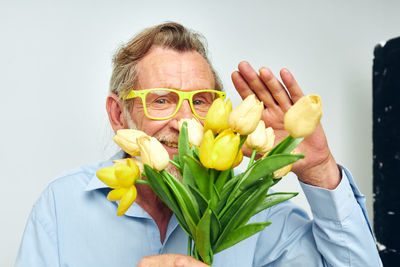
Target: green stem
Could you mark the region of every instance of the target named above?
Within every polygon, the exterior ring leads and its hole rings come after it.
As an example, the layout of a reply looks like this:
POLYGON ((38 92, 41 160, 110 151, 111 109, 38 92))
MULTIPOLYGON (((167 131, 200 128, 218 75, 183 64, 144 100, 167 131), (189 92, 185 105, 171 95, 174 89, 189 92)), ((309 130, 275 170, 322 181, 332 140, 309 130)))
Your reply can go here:
POLYGON ((143 184, 150 185, 150 184, 147 180, 141 179, 136 179, 135 182, 137 184, 143 184))
POLYGON ((253 149, 251 157, 247 168, 248 169, 253 165, 257 152, 257 150, 253 149))
POLYGON ((209 169, 210 171, 209 186, 210 200, 212 201, 214 198, 214 185, 216 177, 216 173, 217 171, 213 169, 209 169))
POLYGON ((247 135, 240 135, 240 140, 239 149, 241 149, 242 145, 243 145, 247 138, 247 135))
POLYGON ((188 256, 192 256, 192 249, 191 251, 192 243, 192 239, 189 235, 188 237, 188 241, 187 254, 188 256))
POLYGON ((182 167, 176 162, 170 159, 169 158, 169 162, 173 165, 179 169, 182 167))

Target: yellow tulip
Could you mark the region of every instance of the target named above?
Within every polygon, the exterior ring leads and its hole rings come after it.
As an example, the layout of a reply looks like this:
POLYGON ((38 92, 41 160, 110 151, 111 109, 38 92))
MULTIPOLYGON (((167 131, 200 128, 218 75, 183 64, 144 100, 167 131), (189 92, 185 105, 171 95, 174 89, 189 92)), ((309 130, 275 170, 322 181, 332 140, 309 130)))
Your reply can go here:
POLYGON ((136 141, 138 137, 147 135, 143 132, 138 130, 128 129, 120 129, 122 130, 118 130, 116 135, 114 136, 113 140, 127 153, 132 156, 139 156, 140 154, 138 146, 136 141))
POLYGON ((129 208, 135 200, 137 196, 137 191, 135 187, 133 186, 132 185, 122 197, 119 204, 117 212, 117 216, 120 216, 124 214, 129 208))
POLYGON ((288 165, 282 168, 277 170, 274 173, 274 177, 272 178, 276 179, 281 178, 287 175, 290 171, 292 167, 292 164, 291 164, 289 165, 288 165))
MULTIPOLYGON (((142 162, 135 158, 129 158, 130 160, 134 161, 139 168, 139 169, 141 173, 144 172, 144 167, 142 162)), ((127 165, 128 158, 126 158, 124 159, 118 159, 113 161, 114 165, 123 164, 127 165)))
POLYGON ((200 160, 203 165, 208 168, 212 168, 218 170, 226 170, 232 167, 238 155, 238 148, 240 141, 240 137, 234 133, 231 129, 227 129, 223 131, 215 138, 211 130, 207 130, 204 136, 200 146, 199 152, 200 160))
POLYGON ((161 171, 167 167, 169 163, 169 154, 160 142, 156 138, 148 136, 140 136, 137 140, 140 152, 141 160, 143 163, 149 165, 153 169, 157 171, 161 171))
POLYGON ((108 167, 100 169, 96 174, 99 179, 105 184, 110 187, 114 189, 109 192, 107 199, 111 201, 120 201, 117 212, 117 215, 120 216, 124 214, 129 208, 135 200, 137 195, 137 191, 134 184, 136 179, 140 178, 140 171, 138 165, 131 158, 126 159, 126 164, 122 163, 118 163, 112 167, 108 167))
POLYGON ((242 162, 243 158, 243 153, 241 149, 240 148, 235 159, 233 163, 232 168, 236 167, 242 162))
POLYGON ((264 107, 263 103, 257 100, 254 94, 250 94, 252 95, 247 96, 244 101, 237 106, 230 114, 228 120, 229 125, 231 129, 235 132, 239 133, 241 135, 248 135, 253 132, 256 128, 261 118, 264 107))
POLYGON ((230 100, 228 99, 225 103, 222 98, 217 98, 212 104, 207 113, 206 118, 204 124, 205 129, 208 130, 208 129, 212 130, 214 134, 220 133, 221 132, 229 127, 228 122, 228 117, 232 110, 232 104, 230 100))
POLYGON ((320 98, 318 95, 308 95, 310 96, 305 96, 298 100, 286 113, 284 117, 284 126, 286 130, 292 137, 297 138, 301 138, 306 137, 311 134, 318 125, 322 116, 322 106, 320 98))
POLYGON ((271 127, 265 128, 265 124, 264 121, 260 120, 258 124, 256 129, 250 134, 247 137, 245 144, 248 148, 252 150, 256 150, 259 154, 263 155, 272 149, 275 139, 275 135, 273 130, 271 127))
POLYGON ((204 129, 201 123, 196 120, 197 119, 191 118, 193 119, 182 119, 178 122, 179 126, 179 128, 180 130, 184 121, 186 121, 187 122, 188 130, 189 143, 198 147, 200 144, 203 138, 204 133, 204 129))

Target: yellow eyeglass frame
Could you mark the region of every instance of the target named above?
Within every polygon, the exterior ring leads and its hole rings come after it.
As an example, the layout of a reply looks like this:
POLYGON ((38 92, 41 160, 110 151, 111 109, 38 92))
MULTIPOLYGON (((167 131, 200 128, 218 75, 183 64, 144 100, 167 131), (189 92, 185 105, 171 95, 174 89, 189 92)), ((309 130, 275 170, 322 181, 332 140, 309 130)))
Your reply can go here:
POLYGON ((225 99, 227 93, 220 91, 216 90, 206 89, 191 91, 183 91, 167 88, 151 88, 153 89, 135 90, 131 90, 128 95, 122 98, 123 100, 127 100, 138 97, 141 98, 145 114, 149 118, 153 120, 165 120, 171 118, 176 115, 180 108, 182 104, 183 100, 187 99, 190 105, 193 114, 198 118, 204 120, 205 118, 198 115, 195 110, 193 106, 193 95, 200 92, 211 92, 216 94, 220 98, 225 99), (167 117, 163 118, 156 118, 150 115, 147 110, 146 103, 146 95, 150 92, 156 91, 160 91, 160 90, 164 91, 168 91, 176 93, 179 97, 178 105, 177 105, 176 109, 173 114, 167 117))

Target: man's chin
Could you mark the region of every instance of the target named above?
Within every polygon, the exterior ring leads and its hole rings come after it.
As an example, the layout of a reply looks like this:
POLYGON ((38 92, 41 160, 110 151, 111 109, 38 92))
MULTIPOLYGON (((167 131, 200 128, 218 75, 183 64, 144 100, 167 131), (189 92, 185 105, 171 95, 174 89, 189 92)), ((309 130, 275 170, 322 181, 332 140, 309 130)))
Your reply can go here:
POLYGON ((178 154, 178 147, 173 146, 169 146, 165 144, 162 144, 167 151, 170 157, 170 159, 172 159, 174 154, 178 154))
POLYGON ((168 172, 179 181, 182 182, 182 178, 180 173, 179 171, 174 165, 170 164, 169 164, 166 169, 167 173, 168 172))

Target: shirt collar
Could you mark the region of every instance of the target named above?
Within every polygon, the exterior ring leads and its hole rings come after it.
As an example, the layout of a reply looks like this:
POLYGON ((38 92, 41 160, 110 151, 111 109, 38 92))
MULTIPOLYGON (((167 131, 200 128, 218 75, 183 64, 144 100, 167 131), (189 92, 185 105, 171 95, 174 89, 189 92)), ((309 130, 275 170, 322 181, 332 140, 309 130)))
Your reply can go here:
POLYGON ((113 166, 113 161, 119 159, 123 158, 124 154, 124 150, 123 152, 122 150, 118 152, 108 160, 101 163, 97 166, 96 166, 94 175, 91 178, 85 189, 85 191, 90 191, 103 188, 108 188, 108 186, 98 179, 96 175, 97 171, 102 168, 107 167, 113 166))
MULTIPOLYGON (((102 181, 97 178, 96 173, 99 169, 112 166, 114 165, 113 161, 118 159, 122 159, 123 158, 125 153, 121 150, 109 159, 108 160, 101 163, 97 166, 96 166, 94 175, 92 177, 88 183, 85 189, 85 191, 91 191, 101 189, 110 188, 102 182, 102 181)), ((150 215, 144 210, 135 202, 132 205, 125 213, 126 216, 136 217, 143 218, 152 219, 150 215)), ((119 204, 119 201, 114 204, 119 204)))

